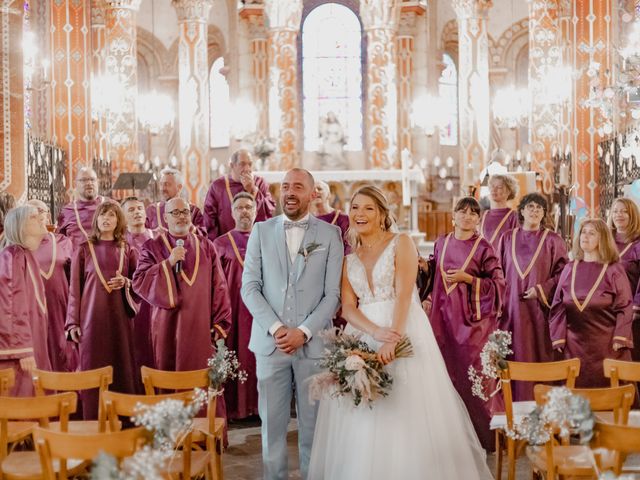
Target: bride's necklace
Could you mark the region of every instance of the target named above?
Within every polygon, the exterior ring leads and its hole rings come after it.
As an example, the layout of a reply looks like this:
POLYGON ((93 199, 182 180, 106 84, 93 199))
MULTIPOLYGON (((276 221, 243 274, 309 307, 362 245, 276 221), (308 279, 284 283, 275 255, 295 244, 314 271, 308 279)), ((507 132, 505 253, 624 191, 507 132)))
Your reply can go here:
POLYGON ((363 241, 361 242, 363 247, 369 249, 370 249, 377 245, 381 240, 384 236, 384 233, 381 233, 376 240, 371 243, 367 244, 363 241))

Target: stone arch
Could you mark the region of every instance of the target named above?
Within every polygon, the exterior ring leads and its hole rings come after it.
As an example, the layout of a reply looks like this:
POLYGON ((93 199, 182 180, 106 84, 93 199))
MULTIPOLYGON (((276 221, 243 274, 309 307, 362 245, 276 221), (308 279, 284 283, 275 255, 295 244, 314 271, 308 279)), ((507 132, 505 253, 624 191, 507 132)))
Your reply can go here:
POLYGON ((150 84, 161 76, 170 73, 169 52, 160 40, 156 37, 154 37, 152 33, 141 27, 137 27, 136 36, 137 34, 137 52, 138 68, 139 72, 148 78, 150 84))
MULTIPOLYGON (((216 25, 208 25, 207 38, 208 65, 210 69, 214 61, 219 57, 227 53, 226 41, 222 32, 216 25)), ((176 39, 172 44, 168 52, 168 57, 172 66, 172 70, 177 72, 178 58, 178 49, 179 39, 176 39)))
POLYGON ((528 47, 529 21, 527 17, 515 22, 507 29, 503 33, 495 42, 490 42, 490 64, 495 67, 499 66, 510 69, 514 68, 516 59, 520 51, 524 46, 528 47))
POLYGON ((455 62, 458 63, 458 29, 457 22, 454 18, 445 24, 442 31, 441 38, 441 49, 451 55, 455 62))

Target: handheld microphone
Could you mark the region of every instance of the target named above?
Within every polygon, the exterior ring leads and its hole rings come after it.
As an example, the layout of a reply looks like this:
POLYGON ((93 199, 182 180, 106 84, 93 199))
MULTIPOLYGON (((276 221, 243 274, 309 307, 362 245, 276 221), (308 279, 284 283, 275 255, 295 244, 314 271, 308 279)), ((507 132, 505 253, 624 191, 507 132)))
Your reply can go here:
MULTIPOLYGON (((177 261, 174 268, 175 269, 175 273, 178 274, 181 272, 182 268, 182 261, 180 260, 181 261, 177 261)), ((176 247, 183 247, 184 245, 184 240, 180 239, 177 239, 176 242, 176 247)))

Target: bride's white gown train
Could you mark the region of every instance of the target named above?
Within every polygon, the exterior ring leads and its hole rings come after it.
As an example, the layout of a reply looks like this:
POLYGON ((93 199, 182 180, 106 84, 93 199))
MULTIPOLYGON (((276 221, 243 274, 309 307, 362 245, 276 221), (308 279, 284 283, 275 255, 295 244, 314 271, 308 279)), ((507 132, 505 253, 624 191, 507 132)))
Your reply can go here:
MULTIPOLYGON (((393 377, 393 386, 389 396, 376 401, 371 409, 366 406, 354 407, 350 398, 324 398, 320 403, 309 470, 308 480, 387 480, 392 479, 415 480, 468 480, 493 478, 486 464, 485 452, 479 443, 467 411, 450 379, 427 317, 415 292, 408 314, 406 331, 414 347, 414 356, 396 360, 387 366, 393 377)), ((348 278, 359 299, 359 308, 371 321, 381 326, 391 326, 395 301, 395 255, 397 235, 381 254, 372 272, 373 286, 369 287, 364 266, 354 253, 346 257, 348 278)), ((381 345, 368 335, 363 335, 363 339, 376 350, 381 345)), ((347 326, 346 331, 354 332, 354 328, 347 326)))

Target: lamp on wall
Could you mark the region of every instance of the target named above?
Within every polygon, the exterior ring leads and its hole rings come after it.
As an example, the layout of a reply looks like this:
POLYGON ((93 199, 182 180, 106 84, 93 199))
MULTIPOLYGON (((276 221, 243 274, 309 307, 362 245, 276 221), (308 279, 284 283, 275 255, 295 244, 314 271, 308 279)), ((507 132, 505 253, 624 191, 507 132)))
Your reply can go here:
POLYGON ((429 95, 424 95, 415 99, 412 105, 410 117, 411 124, 424 132, 424 134, 430 137, 434 135, 437 129, 442 129, 448 125, 450 116, 450 108, 448 103, 440 97, 436 97, 429 95))
POLYGON ((529 90, 510 86, 496 91, 493 102, 493 115, 497 125, 500 127, 506 127, 511 129, 515 129, 519 126, 526 126, 528 122, 530 99, 529 90))

